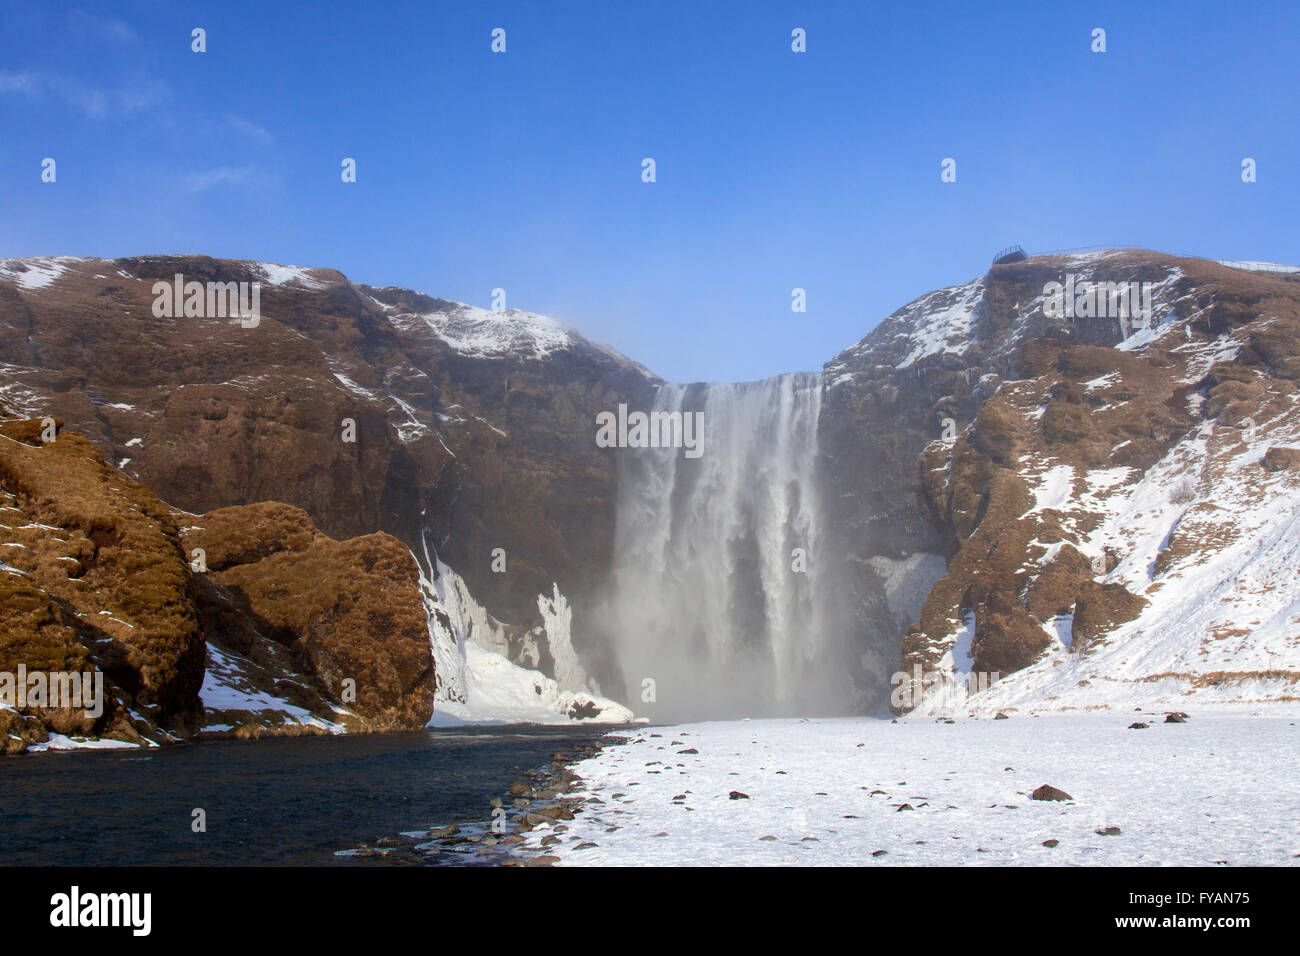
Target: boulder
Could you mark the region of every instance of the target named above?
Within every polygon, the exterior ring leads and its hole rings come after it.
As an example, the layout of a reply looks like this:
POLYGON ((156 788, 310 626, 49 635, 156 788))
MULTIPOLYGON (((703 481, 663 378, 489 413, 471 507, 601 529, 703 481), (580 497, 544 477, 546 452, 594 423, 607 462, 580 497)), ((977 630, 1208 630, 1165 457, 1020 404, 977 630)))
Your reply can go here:
POLYGON ((1269 447, 1263 459, 1263 466, 1267 471, 1276 472, 1300 469, 1300 448, 1280 446, 1269 447))
POLYGON ((1073 797, 1064 791, 1050 785, 1043 784, 1032 792, 1031 799, 1042 801, 1068 801, 1073 800, 1073 797))

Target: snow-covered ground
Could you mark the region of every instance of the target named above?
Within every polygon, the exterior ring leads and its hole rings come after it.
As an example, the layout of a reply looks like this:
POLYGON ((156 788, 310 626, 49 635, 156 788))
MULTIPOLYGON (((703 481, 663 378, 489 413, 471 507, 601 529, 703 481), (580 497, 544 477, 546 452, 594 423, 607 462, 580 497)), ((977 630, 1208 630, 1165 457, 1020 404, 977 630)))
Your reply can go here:
POLYGON ((558 834, 547 824, 530 831, 522 847, 535 848, 546 835, 560 835, 560 842, 545 849, 567 865, 932 865, 1300 865, 1300 718, 1235 714, 1192 714, 1185 724, 1163 724, 1163 715, 1049 715, 997 721, 962 719, 950 724, 926 719, 789 719, 717 722, 640 729, 626 745, 610 747, 574 768, 587 788, 570 795, 596 797, 558 834), (1029 795, 1044 783, 1071 794, 1072 802, 1035 801, 1029 795), (1127 729, 1136 719, 1149 723, 1149 729, 1127 729), (731 790, 747 794, 749 799, 730 799, 731 790))
POLYGON ((960 286, 937 291, 918 300, 915 309, 917 315, 913 330, 907 334, 911 348, 907 356, 897 367, 906 368, 921 359, 940 352, 962 354, 969 346, 976 305, 984 293, 984 279, 980 278, 960 286))

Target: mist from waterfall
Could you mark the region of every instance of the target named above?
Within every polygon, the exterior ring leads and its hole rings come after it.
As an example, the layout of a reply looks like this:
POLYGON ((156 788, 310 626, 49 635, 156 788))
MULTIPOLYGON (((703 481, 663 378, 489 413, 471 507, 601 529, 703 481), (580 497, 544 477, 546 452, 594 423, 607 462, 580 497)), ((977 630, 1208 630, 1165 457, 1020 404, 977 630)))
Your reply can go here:
POLYGON ((627 702, 637 713, 661 720, 769 715, 848 713, 852 708, 852 681, 843 664, 841 594, 819 550, 825 535, 817 477, 817 430, 822 390, 819 374, 788 374, 758 382, 660 387, 653 411, 703 413, 703 454, 693 460, 674 448, 628 448, 621 451, 615 554, 602 624, 622 674, 627 702))

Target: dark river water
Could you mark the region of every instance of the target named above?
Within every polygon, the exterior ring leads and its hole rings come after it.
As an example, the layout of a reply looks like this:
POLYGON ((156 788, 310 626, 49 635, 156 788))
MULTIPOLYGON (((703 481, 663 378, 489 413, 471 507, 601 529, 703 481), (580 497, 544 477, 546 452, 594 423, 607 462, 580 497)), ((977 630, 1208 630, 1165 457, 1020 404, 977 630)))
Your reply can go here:
POLYGON ((450 824, 481 823, 490 818, 489 800, 504 794, 521 772, 547 763, 553 753, 600 736, 607 728, 474 727, 400 734, 210 742, 159 750, 50 753, 0 758, 0 865, 233 865, 237 864, 374 865, 375 859, 335 856, 335 852, 409 831, 450 824), (194 833, 191 827, 195 807, 206 810, 206 833, 194 833))

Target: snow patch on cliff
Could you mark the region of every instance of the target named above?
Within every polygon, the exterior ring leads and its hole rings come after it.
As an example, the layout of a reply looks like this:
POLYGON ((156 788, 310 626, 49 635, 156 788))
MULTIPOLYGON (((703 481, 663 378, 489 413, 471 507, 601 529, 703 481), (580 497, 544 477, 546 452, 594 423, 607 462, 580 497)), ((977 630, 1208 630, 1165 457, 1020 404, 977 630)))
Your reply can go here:
POLYGON ((594 686, 581 664, 571 642, 572 608, 554 583, 552 597, 538 595, 538 608, 544 622, 544 626, 554 663, 557 683, 564 691, 579 692, 593 690, 599 693, 599 686, 594 686))
POLYGON ((913 330, 908 334, 911 348, 906 358, 897 367, 905 368, 925 357, 943 352, 961 355, 969 347, 975 310, 984 292, 984 281, 980 278, 964 285, 938 291, 918 300, 912 311, 915 322, 911 323, 913 330))
POLYGON ((555 352, 574 347, 584 340, 575 332, 552 318, 514 309, 493 311, 458 303, 452 310, 421 313, 402 312, 377 300, 373 300, 388 313, 390 322, 401 331, 410 332, 425 327, 453 350, 468 356, 496 358, 512 355, 541 360, 555 352))
MULTIPOLYGON (((272 694, 258 687, 258 674, 265 678, 265 672, 251 661, 235 653, 225 651, 210 642, 207 646, 207 660, 200 694, 204 715, 203 732, 213 732, 235 729, 234 719, 240 724, 246 723, 248 718, 271 725, 296 724, 315 727, 332 734, 345 733, 342 723, 324 719, 293 703, 286 697, 272 694)), ((347 714, 346 709, 334 708, 338 715, 347 714)))
POLYGON ((326 283, 308 274, 308 270, 297 266, 289 266, 272 263, 259 263, 258 268, 265 277, 267 282, 279 286, 291 286, 296 285, 309 290, 314 290, 324 288, 326 283))
POLYGON ((64 256, 39 258, 9 259, 0 264, 0 277, 13 282, 20 288, 29 291, 45 288, 53 283, 66 272, 71 264, 82 261, 79 257, 64 256))

